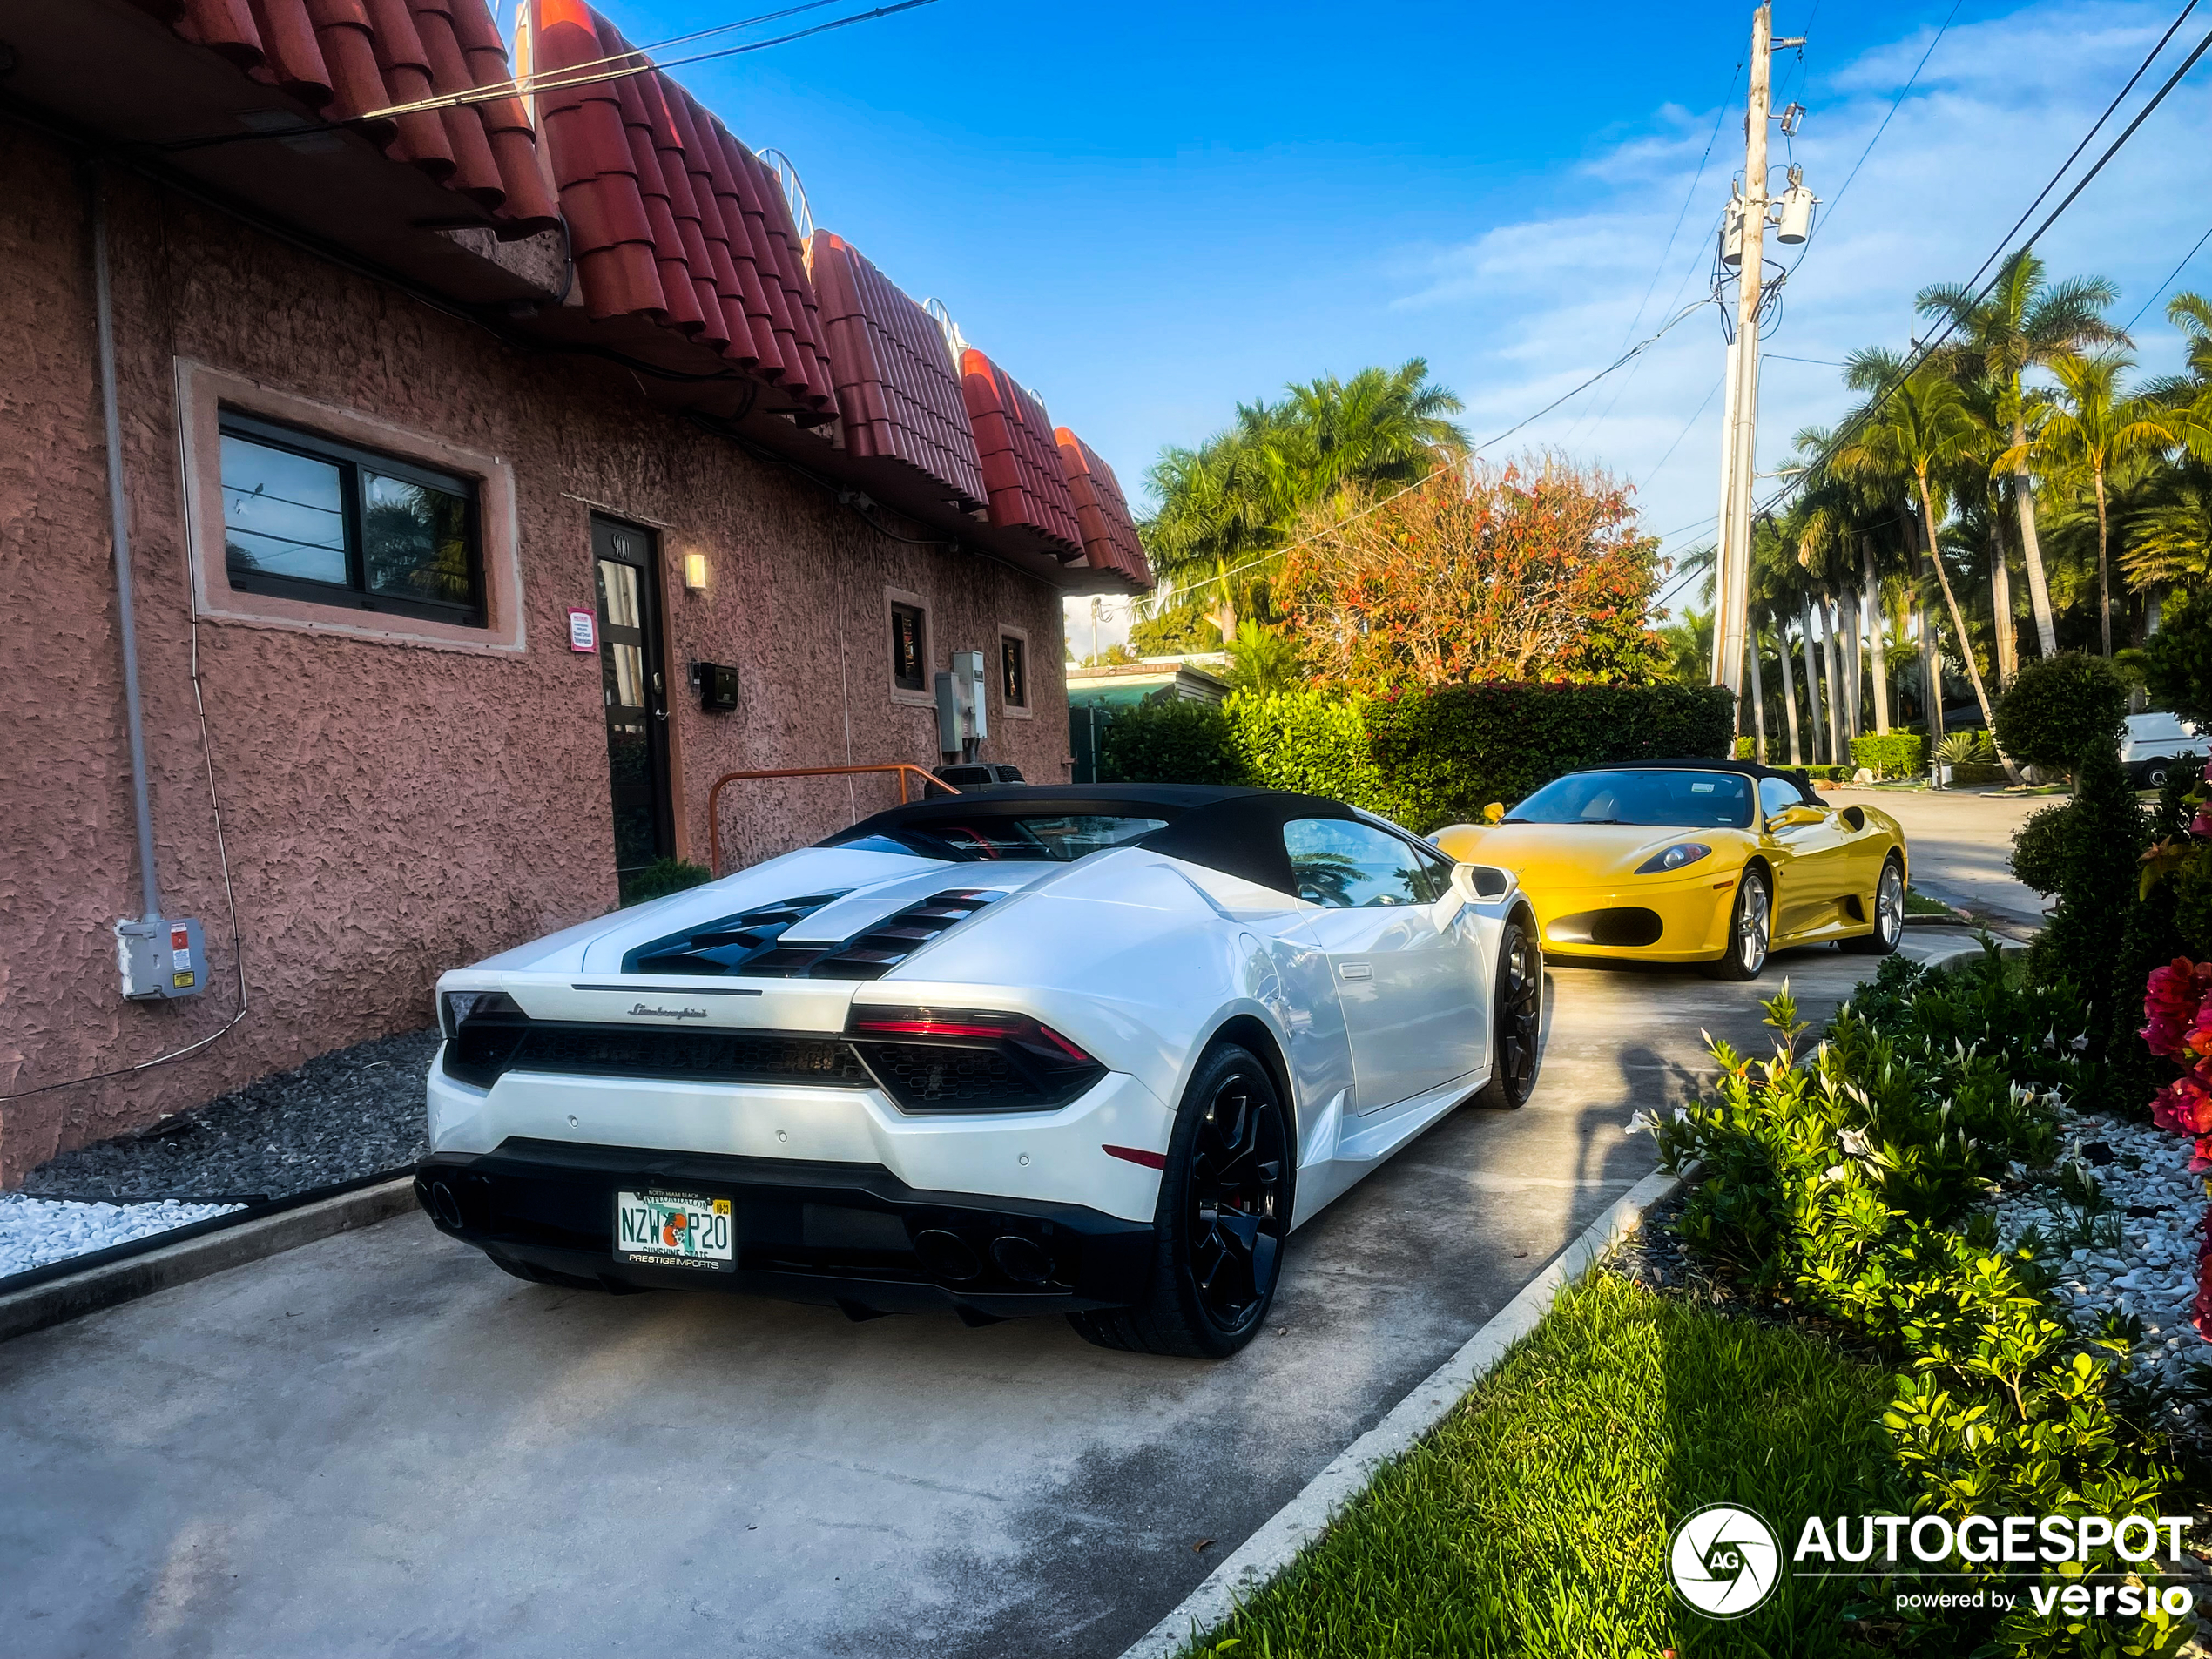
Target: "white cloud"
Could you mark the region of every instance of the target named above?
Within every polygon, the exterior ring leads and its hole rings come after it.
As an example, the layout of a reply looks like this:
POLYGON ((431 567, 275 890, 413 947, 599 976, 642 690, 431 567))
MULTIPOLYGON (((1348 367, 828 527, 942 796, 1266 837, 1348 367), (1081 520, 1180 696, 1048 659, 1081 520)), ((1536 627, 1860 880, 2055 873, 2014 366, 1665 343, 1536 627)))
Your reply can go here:
MULTIPOLYGON (((2162 31, 2168 14, 2141 4, 2041 4, 1947 32, 1844 195, 1824 217, 1785 288, 1784 316, 1764 342, 1759 455, 1770 471, 1803 426, 1831 422, 1849 406, 1836 368, 1780 359, 1838 360, 1860 345, 1905 347, 1914 327, 1913 294, 1932 282, 1965 280, 1993 249, 2162 31)), ((1561 394, 1616 354, 1647 292, 1639 336, 1705 290, 1718 211, 1727 194, 1739 120, 1724 117, 1714 155, 1655 286, 1653 274, 1716 117, 1667 105, 1653 112, 1649 130, 1595 156, 1575 175, 1588 200, 1580 212, 1493 224, 1456 246, 1406 249, 1386 267, 1393 306, 1431 312, 1460 339, 1433 352, 1435 372, 1467 398, 1468 427, 1482 439, 1561 394)), ((1721 377, 1723 347, 1716 312, 1693 316, 1634 364, 1515 435, 1507 448, 1554 445, 1602 462, 1641 487, 1647 523, 1661 532, 1691 525, 1669 544, 1676 552, 1697 543, 1715 508, 1721 399, 1691 416, 1721 377)), ((2206 227, 2212 163, 2200 140, 2212 91, 2190 81, 2180 86, 2039 246, 2055 275, 2098 273, 2120 283, 2124 322, 2206 227)), ((1925 29, 1824 70, 1813 60, 1795 93, 1809 111, 1793 152, 1815 191, 1833 199, 1931 39, 1925 29)), ((2175 367, 2176 345, 2155 307, 2137 331, 2147 373, 2175 367)), ((2093 158, 2194 43, 2179 38, 2079 165, 2093 158)), ((2192 268, 2176 286, 2212 282, 2192 268)), ((1772 158, 1793 158, 1777 138, 1772 158)))

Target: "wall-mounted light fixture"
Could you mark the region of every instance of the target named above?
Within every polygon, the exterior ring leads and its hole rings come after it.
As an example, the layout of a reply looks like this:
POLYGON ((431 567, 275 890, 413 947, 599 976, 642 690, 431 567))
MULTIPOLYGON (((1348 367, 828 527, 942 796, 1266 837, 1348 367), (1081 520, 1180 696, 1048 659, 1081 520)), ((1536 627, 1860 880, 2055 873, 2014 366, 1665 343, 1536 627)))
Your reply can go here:
POLYGON ((706 556, 700 551, 687 551, 684 556, 684 580, 685 588, 693 592, 704 591, 708 586, 708 566, 706 556))

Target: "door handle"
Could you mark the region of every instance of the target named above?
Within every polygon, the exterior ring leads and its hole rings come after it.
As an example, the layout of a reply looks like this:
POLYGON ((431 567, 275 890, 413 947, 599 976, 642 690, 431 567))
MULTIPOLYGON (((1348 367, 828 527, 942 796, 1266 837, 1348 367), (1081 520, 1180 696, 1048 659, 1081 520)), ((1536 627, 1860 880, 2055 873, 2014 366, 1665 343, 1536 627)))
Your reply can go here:
POLYGON ((1363 961, 1345 961, 1339 967, 1340 977, 1345 980, 1371 980, 1372 976, 1372 964, 1363 961))

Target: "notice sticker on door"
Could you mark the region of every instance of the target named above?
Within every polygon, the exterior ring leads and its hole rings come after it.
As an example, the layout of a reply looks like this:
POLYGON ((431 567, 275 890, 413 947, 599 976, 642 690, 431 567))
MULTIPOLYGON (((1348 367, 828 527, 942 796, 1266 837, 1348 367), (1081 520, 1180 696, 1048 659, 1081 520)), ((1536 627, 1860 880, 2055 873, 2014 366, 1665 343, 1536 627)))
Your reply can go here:
POLYGON ((567 611, 570 649, 575 652, 597 653, 596 615, 590 610, 571 607, 567 611))

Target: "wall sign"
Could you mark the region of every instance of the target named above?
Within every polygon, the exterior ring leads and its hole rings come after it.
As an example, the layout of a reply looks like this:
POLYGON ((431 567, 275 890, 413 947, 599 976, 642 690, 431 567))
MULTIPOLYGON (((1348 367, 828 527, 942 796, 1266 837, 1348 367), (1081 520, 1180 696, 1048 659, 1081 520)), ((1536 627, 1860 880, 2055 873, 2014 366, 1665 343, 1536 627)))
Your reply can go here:
POLYGON ((595 654, 597 648, 595 613, 588 609, 571 607, 567 610, 569 646, 572 651, 595 654))

